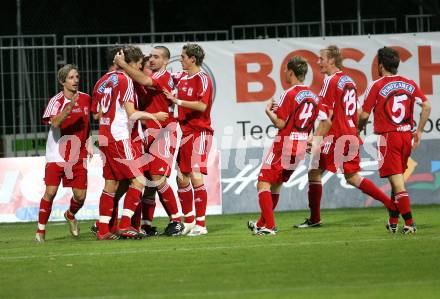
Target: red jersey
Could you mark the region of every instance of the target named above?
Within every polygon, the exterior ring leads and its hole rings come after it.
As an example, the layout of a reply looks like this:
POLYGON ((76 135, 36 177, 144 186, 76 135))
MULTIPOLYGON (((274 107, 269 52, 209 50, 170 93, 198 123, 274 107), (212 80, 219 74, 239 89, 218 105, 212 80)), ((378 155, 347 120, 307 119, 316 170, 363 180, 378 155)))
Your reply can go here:
POLYGON ((324 83, 319 95, 322 100, 323 105, 329 109, 333 110, 332 123, 331 129, 329 130, 328 135, 333 135, 337 138, 343 135, 357 135, 357 111, 360 106, 358 100, 355 82, 341 71, 336 72, 336 73, 325 78, 324 83))
POLYGON ((199 72, 190 76, 188 74, 184 73, 178 81, 177 86, 178 91, 177 96, 178 99, 186 101, 201 101, 207 105, 206 111, 202 112, 180 106, 178 108, 178 120, 181 128, 184 135, 188 134, 194 131, 208 131, 212 133, 214 131, 211 127, 211 118, 210 116, 212 104, 213 91, 211 79, 209 77, 205 72, 199 70, 199 72))
POLYGON ((126 139, 130 139, 130 131, 128 119, 124 104, 129 101, 135 103, 133 82, 131 78, 123 72, 117 71, 112 71, 102 76, 94 86, 92 112, 97 113, 100 109, 102 113, 99 126, 99 136, 106 137, 109 143, 126 139))
POLYGON ((147 120, 146 124, 148 128, 155 128, 160 129, 161 127, 165 127, 171 122, 175 122, 176 120, 174 117, 174 104, 169 100, 168 100, 163 92, 163 88, 171 92, 174 87, 173 79, 170 73, 165 69, 154 72, 151 77, 153 82, 153 85, 149 87, 145 87, 146 89, 146 104, 145 111, 151 113, 164 112, 168 112, 169 118, 159 124, 151 120, 147 120))
POLYGON ((282 137, 277 139, 282 143, 285 136, 290 136, 290 140, 302 141, 307 140, 309 134, 313 128, 316 119, 319 118, 320 120, 327 119, 327 114, 318 97, 305 85, 295 85, 284 92, 279 101, 278 106, 275 112, 278 118, 286 122, 285 128, 278 130, 277 136, 282 137))
MULTIPOLYGON (((91 104, 90 95, 80 92, 79 91, 79 96, 74 107, 72 109, 70 113, 58 128, 50 127, 46 145, 46 162, 53 162, 76 161, 76 158, 82 159, 87 157, 87 149, 85 145, 90 133, 89 118, 89 113, 91 104), (72 145, 76 141, 80 141, 79 145, 72 145), (75 153, 79 153, 77 157, 71 156, 75 153)), ((51 98, 42 117, 43 123, 47 124, 50 123, 51 118, 59 114, 65 107, 71 101, 65 97, 63 92, 61 92, 51 98)))
MULTIPOLYGON (((141 102, 141 98, 144 97, 146 93, 144 87, 140 85, 133 81, 134 85, 134 90, 135 92, 133 98, 134 108, 139 111, 143 110, 143 106, 141 102)), ((131 140, 134 141, 144 141, 145 137, 142 126, 141 120, 137 120, 133 125, 133 128, 131 128, 131 140)))
POLYGON ((427 99, 415 82, 399 75, 383 77, 371 83, 366 92, 363 107, 363 111, 369 113, 374 109, 374 132, 378 134, 395 131, 411 131, 414 125, 413 114, 415 102, 421 103, 427 101, 427 99))

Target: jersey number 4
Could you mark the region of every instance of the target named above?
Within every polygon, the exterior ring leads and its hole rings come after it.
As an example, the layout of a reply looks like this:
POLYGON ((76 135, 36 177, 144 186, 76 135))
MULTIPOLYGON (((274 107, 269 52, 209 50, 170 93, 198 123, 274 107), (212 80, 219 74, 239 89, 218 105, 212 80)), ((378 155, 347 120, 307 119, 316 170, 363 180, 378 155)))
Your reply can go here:
POLYGON ((308 103, 306 102, 303 106, 303 108, 299 116, 299 119, 303 121, 301 125, 301 128, 304 128, 307 123, 308 119, 312 116, 313 116, 313 105, 312 103, 308 103))

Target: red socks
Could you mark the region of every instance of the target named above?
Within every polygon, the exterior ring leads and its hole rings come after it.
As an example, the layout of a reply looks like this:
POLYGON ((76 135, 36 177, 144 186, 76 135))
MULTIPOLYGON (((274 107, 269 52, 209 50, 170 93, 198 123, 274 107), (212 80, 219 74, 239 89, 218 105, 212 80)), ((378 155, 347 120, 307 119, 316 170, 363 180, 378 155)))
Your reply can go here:
POLYGON ((142 208, 142 204, 138 204, 138 205, 131 219, 131 226, 139 230, 141 226, 141 218, 142 208))
POLYGON ((391 211, 396 210, 397 210, 395 205, 391 199, 386 195, 377 187, 375 186, 373 182, 366 178, 362 178, 361 182, 358 188, 364 193, 379 201, 383 203, 386 208, 391 211))
POLYGON ((190 183, 188 186, 181 188, 178 189, 178 194, 182 209, 185 219, 185 223, 191 223, 194 221, 193 204, 193 191, 190 183))
POLYGON ((109 232, 109 223, 112 217, 113 210, 114 204, 114 198, 115 194, 113 193, 108 193, 105 191, 103 191, 100 198, 99 207, 99 216, 98 228, 100 235, 104 235, 109 232))
POLYGON ((77 201, 72 197, 70 201, 70 206, 66 214, 67 216, 70 220, 74 220, 75 218, 76 213, 79 211, 84 204, 84 201, 81 202, 77 201))
POLYGON ((410 206, 410 199, 408 193, 405 191, 395 194, 395 199, 397 203, 400 213, 402 216, 404 220, 406 225, 411 225, 413 224, 413 220, 411 211, 410 206))
POLYGON ((141 202, 142 208, 142 222, 141 220, 142 226, 151 226, 153 221, 156 204, 155 198, 155 194, 147 194, 149 195, 144 195, 141 202))
MULTIPOLYGON (((272 193, 272 199, 273 209, 274 211, 278 203, 280 195, 279 193, 272 193)), ((266 226, 264 219, 262 214, 256 223, 257 227, 265 227, 265 224, 266 226)))
POLYGON ((126 229, 130 227, 131 223, 131 218, 133 215, 140 201, 140 200, 142 193, 141 191, 131 186, 130 186, 125 196, 123 208, 122 215, 120 222, 119 229, 126 229))
POLYGON ((52 205, 53 201, 48 201, 43 198, 42 198, 40 202, 39 212, 37 233, 44 233, 45 231, 45 227, 47 223, 51 213, 52 205))
MULTIPOLYGON (((270 190, 260 190, 258 195, 259 197, 259 203, 262 214, 262 217, 259 219, 264 219, 264 226, 269 229, 273 229, 275 226, 273 210, 273 206, 272 195, 270 190)), ((261 223, 257 223, 257 226, 261 227, 260 226, 261 223)))
POLYGON ((310 221, 314 223, 316 223, 320 221, 321 220, 320 215, 320 205, 322 194, 322 184, 321 182, 313 181, 309 181, 308 192, 309 207, 311 212, 310 221))
POLYGON ((162 197, 162 202, 165 206, 164 207, 171 220, 172 221, 176 221, 181 222, 178 212, 177 202, 173 191, 167 182, 166 182, 164 186, 159 189, 158 187, 158 192, 162 197))
POLYGON ((203 185, 203 184, 199 186, 194 188, 194 200, 196 219, 196 225, 203 226, 204 228, 206 224, 205 221, 205 217, 207 205, 207 193, 205 185, 203 185))

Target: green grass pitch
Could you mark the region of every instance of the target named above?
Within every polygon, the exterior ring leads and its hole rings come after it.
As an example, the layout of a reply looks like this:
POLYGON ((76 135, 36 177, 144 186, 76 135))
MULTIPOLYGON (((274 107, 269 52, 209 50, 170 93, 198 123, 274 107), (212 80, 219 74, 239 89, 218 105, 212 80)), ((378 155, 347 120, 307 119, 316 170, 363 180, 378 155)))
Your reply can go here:
MULTIPOLYGON (((207 217, 209 235, 195 238, 183 237, 159 237, 140 240, 96 241, 88 230, 91 221, 81 222, 82 233, 78 239, 73 239, 69 234, 67 226, 62 223, 48 223, 45 245, 32 242, 35 231, 36 223, 0 224, 0 298, 253 298, 425 298, 440 298, 440 205, 414 206, 413 211, 418 227, 417 235, 389 234, 384 227, 386 212, 380 208, 326 210, 322 212, 324 227, 303 230, 292 229, 292 224, 301 222, 308 213, 304 211, 276 213, 276 220, 280 231, 277 236, 253 236, 246 227, 247 220, 256 218, 257 214, 247 214, 207 217)), ((167 224, 164 218, 156 220, 156 225, 162 228, 167 224)))

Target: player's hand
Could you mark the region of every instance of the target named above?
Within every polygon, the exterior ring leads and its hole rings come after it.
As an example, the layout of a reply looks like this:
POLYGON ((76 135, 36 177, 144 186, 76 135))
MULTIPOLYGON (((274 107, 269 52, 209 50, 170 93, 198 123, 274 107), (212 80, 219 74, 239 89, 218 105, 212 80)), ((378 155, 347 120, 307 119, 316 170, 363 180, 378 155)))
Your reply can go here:
POLYGON ((277 106, 276 101, 275 102, 274 98, 271 98, 268 102, 266 106, 266 112, 270 112, 275 110, 274 108, 277 106))
POLYGON ((70 104, 72 108, 75 106, 79 97, 79 92, 76 92, 72 97, 72 98, 69 104, 70 104))
POLYGON ((162 122, 166 120, 169 116, 169 114, 165 112, 156 112, 158 113, 154 113, 153 116, 155 118, 159 121, 162 122))
POLYGON ((121 50, 117 52, 115 56, 113 61, 116 65, 121 66, 125 61, 125 55, 123 51, 124 50, 121 50))
POLYGON ((313 143, 313 135, 309 135, 307 140, 307 144, 306 151, 308 154, 311 154, 313 143))
POLYGON ((88 162, 90 162, 93 157, 93 150, 94 146, 93 141, 91 136, 87 139, 86 144, 87 154, 88 162))
POLYGON ((174 103, 175 104, 177 104, 177 98, 172 94, 173 93, 167 90, 168 89, 163 88, 163 90, 162 90, 167 99, 174 103))
POLYGON ((415 149, 419 146, 421 139, 421 135, 423 134, 419 131, 417 129, 414 133, 413 131, 413 143, 412 148, 415 149))
POLYGON ((63 108, 63 112, 68 115, 69 114, 70 114, 73 108, 76 104, 76 102, 79 96, 79 92, 75 93, 69 103, 63 108))

